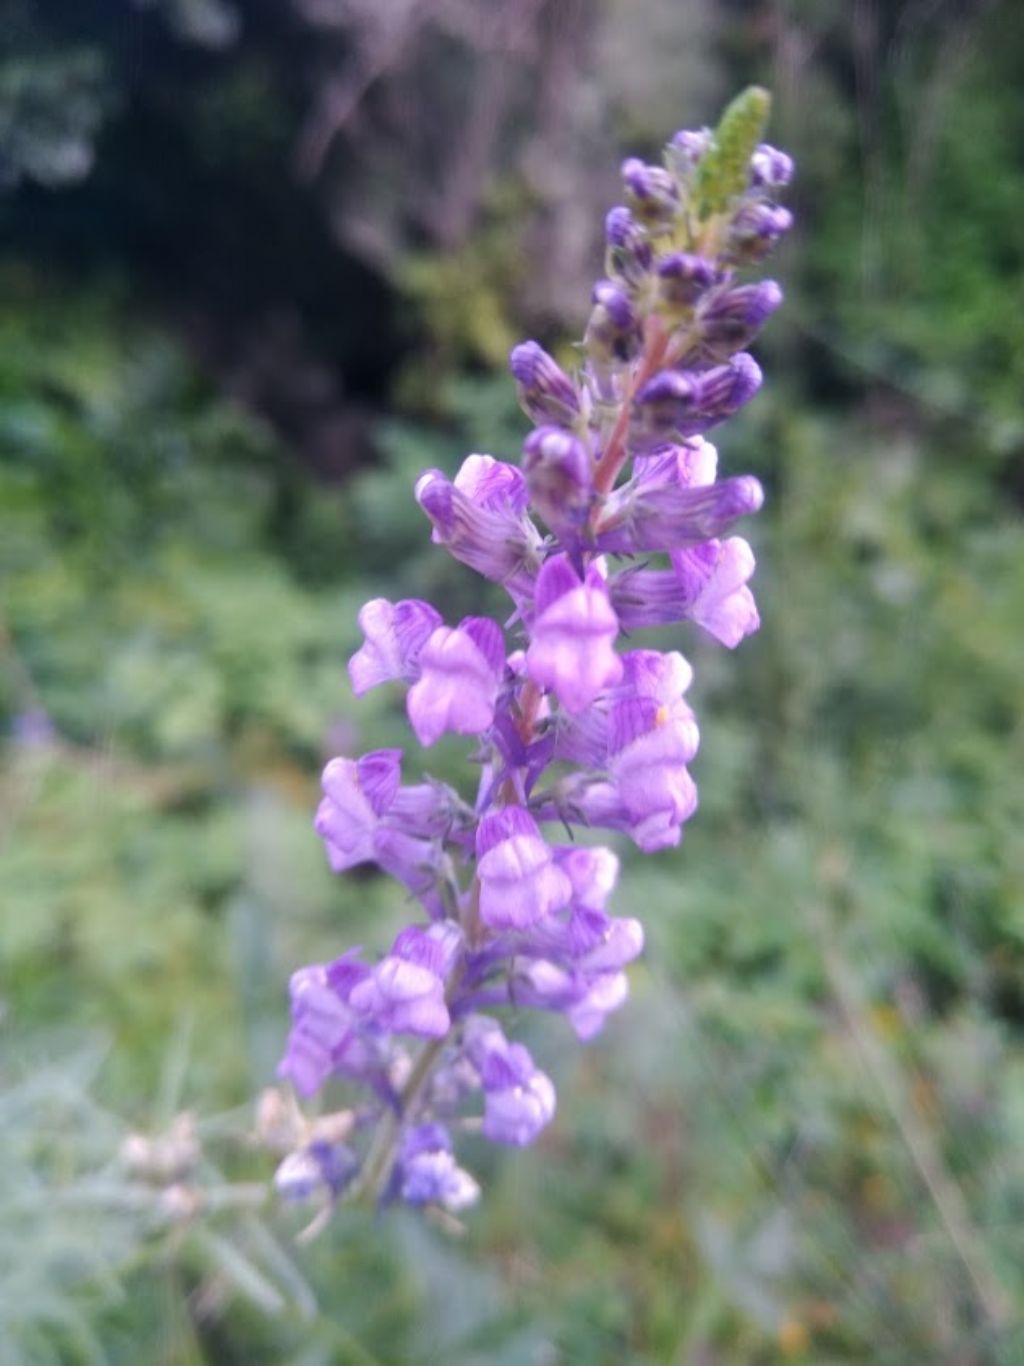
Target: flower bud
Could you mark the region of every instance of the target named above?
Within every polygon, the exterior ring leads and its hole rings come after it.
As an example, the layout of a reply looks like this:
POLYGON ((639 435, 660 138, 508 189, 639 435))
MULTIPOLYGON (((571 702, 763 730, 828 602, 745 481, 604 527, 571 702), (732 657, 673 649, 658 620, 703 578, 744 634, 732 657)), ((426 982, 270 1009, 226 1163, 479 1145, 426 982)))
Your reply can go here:
POLYGON ((752 157, 750 165, 752 185, 760 187, 775 188, 787 185, 791 180, 795 170, 793 159, 783 152, 768 144, 759 144, 752 157))
POLYGON ((748 345, 768 318, 782 304, 783 296, 780 286, 772 279, 720 290, 705 297, 698 309, 697 318, 704 350, 716 358, 722 359, 748 345))
POLYGON ((629 435, 635 452, 642 452, 704 431, 729 417, 748 401, 759 389, 763 377, 760 368, 748 353, 740 353, 727 364, 704 371, 665 370, 648 382, 637 396, 629 435))
POLYGON ((698 130, 683 129, 676 132, 670 141, 668 150, 674 164, 692 170, 709 150, 714 136, 709 128, 698 130))
POLYGON ((559 427, 546 426, 538 428, 529 435, 524 445, 523 466, 532 503, 549 528, 558 536, 563 537, 577 533, 586 521, 592 498, 592 462, 587 450, 579 439, 559 427))
POLYGON ((636 158, 629 158, 623 164, 621 170, 629 206, 640 221, 649 225, 661 227, 669 225, 679 213, 680 203, 678 186, 672 174, 662 167, 648 165, 636 158))
POLYGON ((640 347, 640 334, 633 306, 626 292, 614 282, 606 280, 597 282, 592 293, 593 308, 584 339, 586 348, 595 360, 607 363, 614 361, 627 362, 635 356, 640 347))
POLYGON ((727 255, 730 260, 738 264, 747 264, 757 262, 768 255, 793 224, 793 214, 783 207, 766 203, 749 202, 742 205, 733 219, 728 238, 727 255))
POLYGON ((662 301, 674 307, 688 307, 695 304, 707 288, 715 282, 718 273, 711 261, 697 255, 679 252, 664 257, 658 264, 658 292, 662 301))
POLYGON ((626 207, 619 206, 612 209, 606 218, 605 231, 607 245, 606 266, 608 273, 620 277, 626 284, 634 286, 640 283, 650 271, 653 259, 653 252, 643 230, 626 207))
POLYGON ((515 347, 510 356, 510 367, 517 383, 520 405, 533 422, 539 424, 552 423, 570 428, 580 416, 579 395, 575 385, 549 354, 534 341, 528 341, 515 347))

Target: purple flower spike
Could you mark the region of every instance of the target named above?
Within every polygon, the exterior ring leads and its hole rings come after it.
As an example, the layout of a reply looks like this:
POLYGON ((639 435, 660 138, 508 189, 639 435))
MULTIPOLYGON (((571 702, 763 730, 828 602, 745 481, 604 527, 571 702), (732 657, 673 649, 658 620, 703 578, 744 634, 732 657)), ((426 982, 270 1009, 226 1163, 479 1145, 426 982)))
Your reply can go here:
POLYGON ((572 895, 572 886, 568 877, 555 863, 553 852, 543 839, 533 819, 523 807, 507 806, 485 817, 478 828, 476 847, 480 888, 480 917, 492 929, 526 929, 548 914, 567 905, 572 895))
POLYGON ((565 427, 572 427, 580 415, 580 401, 577 388, 553 358, 536 341, 528 341, 515 347, 510 354, 510 367, 518 387, 520 403, 529 418, 537 424, 550 423, 565 427))
POLYGON ((364 605, 357 618, 365 637, 365 643, 350 659, 348 668, 353 690, 360 697, 378 684, 397 679, 412 681, 418 676, 417 658, 422 645, 441 622, 441 616, 430 604, 417 600, 404 600, 393 604, 385 599, 374 599, 364 605))
POLYGON ((292 1027, 280 1072, 305 1096, 335 1076, 357 1082, 363 1093, 349 1107, 313 1120, 264 1114, 266 1139, 283 1158, 275 1183, 288 1199, 316 1199, 324 1210, 348 1197, 458 1211, 477 1200, 478 1184, 456 1161, 454 1140, 469 1127, 496 1143, 525 1147, 552 1121, 557 1103, 552 1082, 488 1012, 534 1008, 562 1015, 581 1040, 591 1040, 628 996, 627 968, 644 950, 641 921, 610 913, 620 864, 611 850, 573 841, 575 827, 621 831, 647 853, 675 845, 698 800, 689 768, 701 738, 685 696, 694 672, 680 652, 617 648, 619 633, 691 619, 730 648, 759 624, 748 583, 755 563, 747 542, 731 534, 736 520, 761 507, 762 486, 751 476, 718 479, 717 451, 701 434, 735 413, 760 387, 761 369, 743 349, 782 300, 774 281, 739 282, 737 269, 764 257, 793 221, 773 197, 793 173, 790 159, 749 132, 767 111, 767 92, 754 88, 732 105, 714 134, 707 129, 677 133, 658 167, 633 158, 622 165, 626 197, 605 219, 605 277, 594 288, 578 376, 567 374, 535 340, 514 347, 509 364, 533 429, 524 441, 521 467, 479 453, 467 456, 454 478, 430 469, 417 480, 415 497, 432 524, 432 541, 507 592, 514 606, 505 623, 474 616, 449 627, 428 602, 375 599, 358 616, 365 639, 348 664, 355 693, 402 679, 410 727, 425 746, 449 732, 473 737, 474 793, 427 778, 403 788, 397 748, 328 764, 316 824, 336 871, 372 861, 418 898, 417 917, 372 965, 355 953, 295 973, 291 986, 292 1027), (566 828, 566 844, 550 846, 538 823, 566 828))
POLYGON ((734 648, 744 637, 758 629, 760 620, 753 596, 746 584, 754 572, 755 558, 749 545, 743 538, 733 537, 723 542, 715 540, 688 550, 673 552, 671 559, 683 593, 686 614, 729 648, 734 648))
POLYGON ((438 627, 420 652, 421 677, 408 693, 407 708, 410 722, 421 744, 427 746, 435 743, 447 730, 468 736, 482 734, 493 722, 495 704, 504 661, 504 646, 500 628, 488 618, 465 618, 456 628, 438 627))
POLYGON ((561 704, 572 714, 584 711, 603 689, 618 682, 622 672, 622 661, 613 648, 619 625, 610 601, 607 585, 597 565, 592 563, 582 581, 565 554, 549 558, 537 579, 535 603, 536 613, 531 644, 527 653, 527 672, 533 681, 556 692, 561 704))

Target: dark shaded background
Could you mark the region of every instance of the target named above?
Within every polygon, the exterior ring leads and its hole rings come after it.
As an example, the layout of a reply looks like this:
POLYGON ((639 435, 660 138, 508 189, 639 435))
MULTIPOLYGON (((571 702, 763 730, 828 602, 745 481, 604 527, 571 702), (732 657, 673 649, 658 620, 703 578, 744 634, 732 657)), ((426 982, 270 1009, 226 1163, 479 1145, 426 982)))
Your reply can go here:
MULTIPOLYGON (((1024 870, 1021 691, 1024 674, 1024 234, 1024 18, 1015 0, 605 0, 0 0, 0 729, 0 1362, 29 1362, 197 1363, 774 1363, 1008 1363, 1024 1361, 1024 870), (303 1219, 264 1200, 270 1161, 251 1144, 252 1098, 270 1081, 285 1038, 287 973, 357 942, 379 950, 406 909, 378 878, 330 879, 309 826, 324 757, 406 740, 393 696, 353 703, 344 674, 359 604, 376 592, 434 597, 457 615, 479 589, 430 544, 410 490, 420 467, 454 468, 468 449, 516 459, 524 430, 503 365, 511 343, 530 334, 572 358, 624 153, 653 154, 675 127, 712 122, 728 96, 752 80, 774 90, 773 139, 798 157, 797 230, 774 265, 788 298, 759 347, 767 389, 718 441, 726 469, 758 473, 770 495, 756 528, 762 632, 735 654, 687 636, 702 724, 701 809, 680 852, 627 861, 617 905, 643 908, 650 939, 629 1006, 584 1053, 554 1024, 525 1022, 531 1046, 560 1085, 560 1117, 533 1153, 470 1152, 486 1196, 461 1235, 400 1215, 375 1223, 345 1212, 311 1245, 293 1242, 303 1219), (116 1156, 128 1131, 159 1135, 184 1110, 198 1115, 201 1158, 140 1180, 116 1156)), ((430 763, 454 777, 461 755, 453 744, 430 763)))

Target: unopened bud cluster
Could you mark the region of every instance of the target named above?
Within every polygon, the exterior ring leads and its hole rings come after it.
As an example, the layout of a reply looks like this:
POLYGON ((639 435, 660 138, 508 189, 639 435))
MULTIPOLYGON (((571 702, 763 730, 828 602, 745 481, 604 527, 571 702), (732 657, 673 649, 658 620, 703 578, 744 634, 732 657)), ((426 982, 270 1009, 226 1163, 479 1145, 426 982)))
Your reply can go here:
POLYGON ((409 726, 424 747, 451 732, 471 738, 479 776, 473 796, 436 781, 403 784, 401 750, 335 758, 326 767, 316 827, 335 872, 372 862, 403 884, 423 911, 374 962, 355 952, 296 971, 291 982, 292 1031, 280 1072, 306 1097, 336 1077, 357 1088, 341 1124, 286 1127, 278 1186, 289 1197, 363 1198, 460 1209, 476 1199, 479 1188, 456 1154, 456 1137, 473 1130, 496 1143, 531 1144, 555 1115, 555 1086, 505 1027, 525 1008, 561 1013, 581 1040, 591 1039, 628 994, 625 967, 644 947, 641 922, 609 913, 619 862, 611 850, 566 842, 573 825, 624 833, 645 853, 676 845, 698 802, 689 766, 699 746, 698 726, 685 697, 693 672, 681 653, 620 648, 625 631, 689 621, 732 648, 760 624, 749 584, 755 557, 732 525, 761 506, 762 488, 750 475, 718 480, 716 451, 703 435, 755 396, 762 371, 745 349, 783 297, 775 282, 742 279, 738 272, 765 257, 792 221, 774 197, 793 172, 788 156, 760 142, 768 96, 754 89, 733 102, 716 130, 679 132, 656 167, 631 158, 623 165, 624 202, 607 216, 606 277, 595 285, 579 373, 569 374, 533 340, 516 347, 510 359, 522 406, 534 424, 518 466, 471 454, 453 478, 431 469, 416 482, 415 497, 432 525, 434 543, 508 592, 513 605, 510 628, 483 616, 449 623, 424 600, 370 601, 359 614, 364 642, 348 664, 356 695, 386 683, 404 685, 409 726))

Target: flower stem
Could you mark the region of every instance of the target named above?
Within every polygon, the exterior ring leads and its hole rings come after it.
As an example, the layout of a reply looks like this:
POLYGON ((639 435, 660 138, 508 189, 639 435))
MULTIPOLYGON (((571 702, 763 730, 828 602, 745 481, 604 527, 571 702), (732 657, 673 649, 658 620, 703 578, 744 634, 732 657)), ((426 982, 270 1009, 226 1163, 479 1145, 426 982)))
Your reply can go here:
POLYGON ((623 397, 617 417, 604 451, 597 464, 594 475, 594 487, 599 494, 606 494, 612 489, 627 457, 625 437, 629 422, 632 400, 644 383, 662 367, 670 339, 658 318, 653 317, 648 320, 645 349, 631 382, 623 397))
POLYGON ((355 1202, 366 1201, 372 1205, 376 1205, 388 1183, 395 1160, 398 1140, 403 1127, 419 1100, 451 1036, 451 1032, 443 1037, 428 1041, 421 1050, 406 1081, 399 1094, 395 1106, 386 1110, 366 1159, 360 1179, 352 1197, 355 1202))

